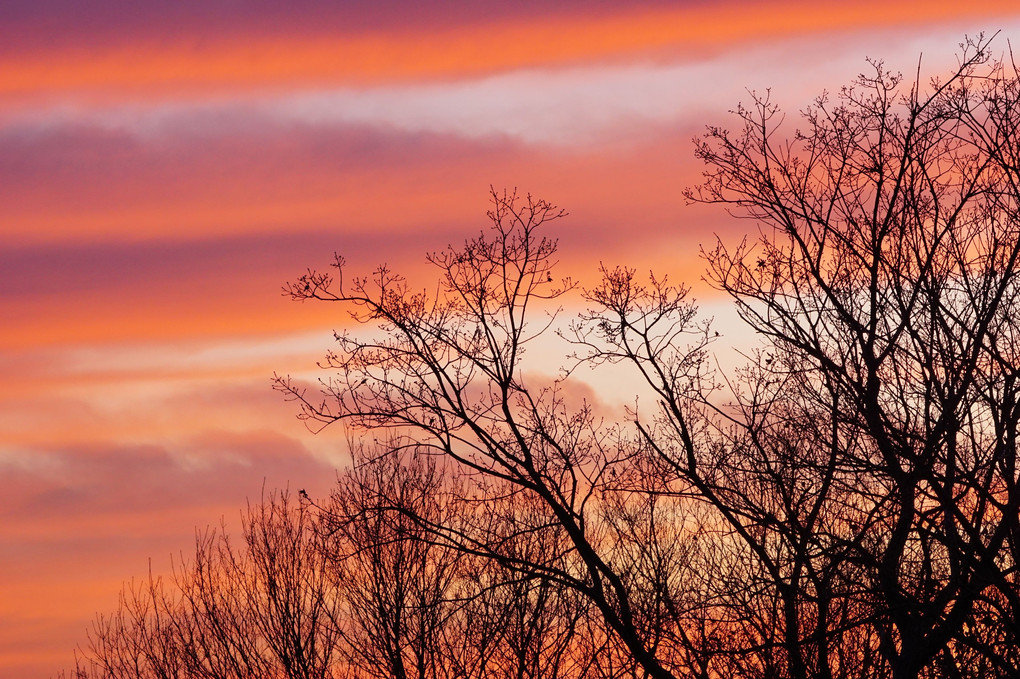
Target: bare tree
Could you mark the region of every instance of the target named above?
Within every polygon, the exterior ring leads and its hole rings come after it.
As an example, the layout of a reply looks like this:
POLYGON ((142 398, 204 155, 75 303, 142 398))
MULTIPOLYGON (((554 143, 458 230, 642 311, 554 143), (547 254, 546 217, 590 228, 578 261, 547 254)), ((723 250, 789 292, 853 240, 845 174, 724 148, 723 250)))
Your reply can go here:
POLYGON ((523 354, 555 322, 555 308, 536 325, 530 312, 540 303, 555 300, 572 286, 554 282, 556 242, 537 235, 537 230, 564 213, 545 201, 494 191, 490 233, 427 257, 441 276, 436 297, 410 290, 405 280, 383 266, 370 278, 347 278, 345 260, 336 258, 336 275, 310 272, 285 289, 295 299, 314 299, 344 304, 355 322, 378 325, 382 337, 366 341, 362 335, 337 334, 338 349, 326 357, 325 368, 337 371, 320 398, 281 377, 276 387, 301 404, 304 419, 322 426, 344 420, 356 428, 386 430, 393 435, 396 448, 450 457, 483 490, 488 487, 522 507, 539 502, 543 513, 519 522, 510 534, 490 531, 492 517, 464 529, 428 524, 434 534, 468 554, 485 557, 529 580, 539 579, 575 591, 590 601, 612 633, 644 671, 655 677, 673 677, 656 654, 650 630, 642 622, 622 567, 612 561, 599 506, 613 470, 627 465, 634 452, 616 429, 603 427, 586 408, 570 412, 555 384, 530 386, 523 369, 523 354), (517 540, 544 531, 558 534, 551 544, 567 544, 569 552, 522 556, 513 550, 517 540))
POLYGON ((691 200, 724 204, 761 224, 761 240, 706 250, 710 281, 732 296, 742 317, 764 342, 748 368, 723 380, 709 368, 711 335, 684 288, 655 278, 641 285, 629 269, 606 270, 602 283, 585 293, 593 307, 570 332, 580 360, 592 364, 627 362, 636 368, 657 398, 657 413, 633 412, 638 438, 565 407, 554 389, 526 385, 520 355, 549 322, 530 332, 525 315, 534 302, 558 297, 551 275, 555 245, 533 233, 558 212, 545 202, 494 194, 493 234, 429 257, 443 279, 438 297, 410 292, 402 279, 381 268, 374 279, 344 283, 345 263, 337 261, 338 277, 311 273, 287 289, 291 296, 340 302, 362 323, 380 323, 384 339, 374 343, 343 334, 327 363, 343 381, 329 383, 325 400, 312 400, 284 379, 278 382, 312 421, 397 430, 399 445, 454 458, 472 478, 508 484, 511 492, 542 503, 545 522, 526 529, 559 531, 568 539, 573 565, 511 554, 504 534, 432 525, 429 530, 463 550, 585 595, 635 663, 651 676, 730 673, 752 676, 905 676, 961 672, 958 657, 979 652, 1002 674, 1016 671, 1006 639, 1015 639, 1017 489, 1015 476, 1017 259, 1017 79, 1014 70, 989 57, 989 40, 965 44, 959 67, 944 80, 908 85, 879 65, 832 101, 823 96, 805 114, 805 128, 783 141, 776 130, 783 116, 765 97, 736 112, 743 126, 735 133, 712 127, 696 151, 709 167, 704 184, 686 194, 691 200), (671 545, 708 535, 709 547, 659 552, 654 532, 656 509, 628 521, 641 503, 666 499, 683 519, 673 518, 671 545), (1000 642, 984 645, 971 630, 992 619, 1000 642), (614 481, 644 466, 657 470, 629 488, 614 481), (691 560, 700 559, 715 577, 698 582, 691 560))
POLYGON ((443 498, 456 496, 443 486, 444 477, 433 461, 420 458, 404 461, 389 453, 371 459, 356 456, 354 464, 342 474, 328 502, 319 509, 320 548, 341 605, 334 611, 333 624, 343 637, 344 662, 367 677, 434 679, 452 676, 445 630, 458 606, 456 589, 460 577, 461 555, 428 540, 410 515, 435 521, 452 519, 453 512, 443 498))
MULTIPOLYGON (((777 131, 783 114, 765 97, 736 112, 743 126, 735 133, 712 127, 696 151, 709 167, 704 185, 687 193, 690 200, 722 204, 761 225, 761 239, 731 247, 721 243, 706 253, 710 279, 733 298, 743 320, 766 340, 754 378, 765 385, 739 400, 740 414, 732 418, 755 464, 770 466, 769 512, 764 498, 753 500, 758 511, 735 514, 730 523, 763 558, 789 612, 784 618, 792 674, 803 677, 836 664, 830 648, 818 648, 811 662, 794 654, 844 637, 846 626, 866 625, 892 677, 915 677, 926 672, 961 676, 960 649, 979 645, 963 624, 979 609, 996 618, 993 637, 1016 638, 1016 553, 1011 549, 1020 502, 1016 483, 1018 254, 1018 82, 1015 68, 990 57, 990 41, 981 38, 963 45, 959 68, 946 79, 908 84, 879 64, 833 100, 823 95, 804 115, 804 127, 784 141, 777 131), (765 519, 783 536, 790 558, 779 561, 750 529, 765 519), (788 431, 770 441, 772 428, 790 422, 812 435, 806 440, 788 431), (839 608, 852 616, 836 625, 820 620, 839 608), (782 453, 790 443, 800 448, 789 462, 782 453)), ((710 470, 677 458, 680 475, 702 484, 721 512, 741 512, 740 505, 709 487, 710 470)), ((1018 671, 1012 653, 991 652, 985 656, 1004 675, 1018 671)), ((689 419, 666 393, 666 420, 677 423, 689 419)))
POLYGON ((245 549, 234 547, 225 531, 206 530, 198 535, 194 557, 178 566, 170 580, 150 575, 143 583, 126 587, 117 613, 96 618, 74 675, 83 679, 94 677, 149 679, 192 677, 234 679, 267 676, 309 679, 329 679, 338 676, 338 637, 331 623, 335 600, 316 542, 308 506, 298 506, 283 492, 250 507, 242 520, 245 549))
POLYGON ((146 581, 129 583, 122 589, 118 611, 110 615, 98 615, 94 621, 83 653, 77 657, 77 667, 73 675, 79 679, 95 677, 114 677, 126 679, 170 679, 185 675, 185 655, 187 651, 175 631, 174 617, 180 613, 179 600, 162 579, 150 575, 146 581))

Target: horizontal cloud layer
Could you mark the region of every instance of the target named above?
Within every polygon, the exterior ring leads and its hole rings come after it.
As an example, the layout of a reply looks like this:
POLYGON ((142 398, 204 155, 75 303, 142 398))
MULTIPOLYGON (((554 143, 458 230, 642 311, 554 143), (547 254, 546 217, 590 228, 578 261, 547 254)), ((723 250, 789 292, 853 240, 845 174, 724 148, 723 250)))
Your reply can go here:
MULTIPOLYGON (((1012 2, 789 3, 537 2, 426 3, 299 0, 283 5, 196 0, 173 3, 45 0, 4 9, 5 38, 0 47, 0 498, 0 675, 42 676, 67 663, 92 613, 114 607, 118 582, 147 568, 168 569, 170 553, 188 552, 193 528, 233 519, 246 499, 288 483, 324 494, 347 445, 341 430, 311 437, 268 384, 274 370, 312 380, 315 360, 347 317, 330 305, 294 304, 280 295, 282 284, 342 253, 360 275, 386 261, 423 289, 434 289, 434 275, 421 256, 484 229, 487 187, 519 187, 568 208, 572 215, 549 229, 562 243, 558 273, 591 283, 601 262, 655 269, 698 285, 698 244, 739 236, 754 225, 734 223, 716 210, 685 206, 680 190, 700 179, 690 142, 708 123, 727 125, 726 109, 766 88, 794 117, 812 97, 850 81, 872 55, 905 72, 938 72, 953 63, 953 50, 964 34, 1003 28, 1007 38, 1020 34, 1020 15, 1012 2)), ((566 397, 593 401, 610 417, 622 402, 599 397, 598 384, 576 384, 566 397)), ((707 314, 725 312, 702 286, 707 314)))

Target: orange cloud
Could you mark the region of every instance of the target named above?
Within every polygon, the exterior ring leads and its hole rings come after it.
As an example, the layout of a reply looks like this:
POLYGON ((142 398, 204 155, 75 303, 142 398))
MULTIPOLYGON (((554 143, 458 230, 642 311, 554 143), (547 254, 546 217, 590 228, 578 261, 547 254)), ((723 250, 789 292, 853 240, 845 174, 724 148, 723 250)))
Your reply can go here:
POLYGON ((455 15, 442 25, 420 32, 408 27, 387 31, 325 33, 321 28, 306 26, 285 37, 266 33, 203 35, 201 40, 184 37, 154 45, 151 36, 129 34, 116 43, 76 47, 68 51, 7 54, 0 61, 0 96, 15 101, 55 92, 222 92, 237 88, 292 87, 324 82, 360 85, 427 78, 461 77, 521 68, 681 53, 696 57, 732 45, 766 41, 797 34, 850 30, 865 26, 893 27, 922 20, 929 24, 964 18, 983 21, 1015 12, 1015 3, 1000 0, 968 6, 954 2, 824 3, 796 0, 783 3, 729 2, 697 7, 641 7, 586 16, 553 9, 537 20, 531 16, 499 17, 499 22, 459 21, 455 15))

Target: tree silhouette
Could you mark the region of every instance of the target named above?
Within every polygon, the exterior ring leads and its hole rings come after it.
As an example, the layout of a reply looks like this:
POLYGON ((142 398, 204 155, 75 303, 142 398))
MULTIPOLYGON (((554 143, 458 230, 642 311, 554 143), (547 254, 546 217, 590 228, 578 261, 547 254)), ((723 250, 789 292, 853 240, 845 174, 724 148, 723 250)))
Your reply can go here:
POLYGON ((591 603, 630 656, 651 676, 672 677, 653 650, 659 627, 644 620, 620 559, 632 556, 614 548, 602 506, 616 490, 613 481, 638 453, 618 428, 604 428, 585 407, 571 412, 554 384, 532 387, 523 372, 525 351, 555 323, 555 309, 536 327, 529 323, 531 307, 560 298, 572 285, 551 282, 557 242, 536 235, 537 229, 564 214, 546 201, 493 191, 490 233, 427 257, 441 274, 438 297, 410 291, 404 279, 382 267, 370 278, 345 279, 345 262, 337 257, 335 276, 310 272, 286 289, 295 298, 344 303, 357 323, 377 323, 383 334, 379 340, 364 340, 361 334, 337 334, 338 350, 326 356, 326 368, 336 370, 339 378, 328 383, 323 398, 313 398, 284 378, 276 386, 301 404, 304 419, 324 425, 345 420, 357 428, 389 431, 394 449, 449 457, 478 482, 484 500, 509 512, 506 517, 487 511, 465 527, 453 527, 412 516, 433 533, 436 540, 467 553, 485 557, 529 580, 542 580, 579 593, 591 603), (537 535, 562 548, 521 556, 517 544, 537 535), (526 512, 537 502, 542 510, 526 512))
MULTIPOLYGON (((924 93, 918 82, 908 86, 878 63, 832 101, 823 96, 804 114, 805 127, 786 142, 775 141, 780 112, 765 98, 738 112, 743 128, 734 134, 712 127, 696 151, 709 167, 704 185, 687 193, 692 200, 724 204, 762 226, 760 240, 730 248, 721 243, 706 254, 711 281, 732 297, 743 320, 766 340, 769 348, 755 367, 758 390, 739 400, 743 414, 735 419, 752 461, 773 473, 768 516, 791 554, 784 567, 771 553, 766 559, 784 603, 788 654, 829 637, 824 627, 803 628, 803 622, 827 617, 840 599, 853 598, 893 677, 915 677, 933 662, 956 668, 959 648, 981 644, 963 629, 978 611, 1000 633, 1016 638, 1015 525, 1020 508, 1016 485, 1018 254, 1018 83, 1015 69, 989 58, 987 40, 964 45, 959 70, 924 93), (810 435, 807 441, 787 430, 790 422, 810 435), (856 584, 866 583, 866 597, 854 593, 856 584)), ((1008 674, 1016 671, 1015 660, 994 651, 986 657, 1008 674)), ((790 665, 800 677, 813 666, 803 657, 790 665)))
POLYGON ((703 183, 685 192, 689 201, 718 204, 756 224, 760 237, 706 248, 707 279, 730 298, 759 343, 742 368, 721 372, 711 352, 718 335, 701 319, 686 287, 624 268, 604 268, 600 282, 587 290, 555 275, 557 243, 541 233, 564 213, 544 200, 493 190, 488 230, 460 245, 427 255, 439 278, 435 294, 417 291, 388 267, 354 278, 339 255, 331 273, 310 271, 284 289, 294 299, 333 302, 375 332, 337 333, 321 390, 279 376, 275 382, 314 430, 345 421, 355 436, 354 459, 328 500, 274 498, 248 512, 243 551, 216 533, 199 540, 195 560, 168 584, 155 578, 127 590, 119 613, 98 619, 77 676, 528 677, 870 678, 1014 676, 1018 675, 1020 509, 1016 464, 1020 365, 1020 80, 1012 64, 993 58, 984 37, 963 44, 957 70, 926 85, 890 73, 879 63, 836 96, 822 96, 804 112, 800 129, 783 136, 783 114, 765 95, 736 110, 737 130, 710 127, 695 149, 707 167, 703 183), (566 397, 578 370, 624 367, 642 381, 640 403, 614 423, 566 397), (544 378, 529 360, 528 350, 560 335, 567 367, 557 379, 544 378), (559 305, 578 293, 589 308, 568 321, 559 305))

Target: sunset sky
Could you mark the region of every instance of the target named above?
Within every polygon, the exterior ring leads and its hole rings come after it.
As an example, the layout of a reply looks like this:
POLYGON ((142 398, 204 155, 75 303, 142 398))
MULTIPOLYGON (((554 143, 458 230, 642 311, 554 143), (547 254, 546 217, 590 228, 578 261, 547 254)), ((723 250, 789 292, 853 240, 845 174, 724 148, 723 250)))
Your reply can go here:
MULTIPOLYGON (((697 245, 754 228, 715 209, 685 207, 681 191, 700 177, 690 141, 708 124, 732 124, 726 111, 764 89, 794 117, 815 95, 849 82, 873 56, 906 73, 938 73, 952 67, 963 36, 1000 31, 997 51, 1020 39, 1020 12, 1015 1, 793 2, 609 2, 595 1, 452 2, 183 0, 175 3, 41 0, 0 5, 0 678, 47 677, 68 666, 93 614, 113 610, 122 581, 169 569, 171 556, 191 552, 195 528, 235 521, 247 498, 257 502, 264 485, 326 494, 346 451, 343 429, 310 435, 269 383, 273 372, 309 375, 345 317, 335 308, 289 302, 279 288, 311 267, 325 268, 337 250, 362 274, 384 261, 426 284, 422 254, 462 240, 483 228, 489 187, 514 187, 554 202, 571 213, 551 231, 561 242, 561 274, 594 283, 600 262, 651 268, 694 283, 702 276, 697 245)), ((722 302, 702 287, 697 291, 709 312, 723 314, 722 302)))

